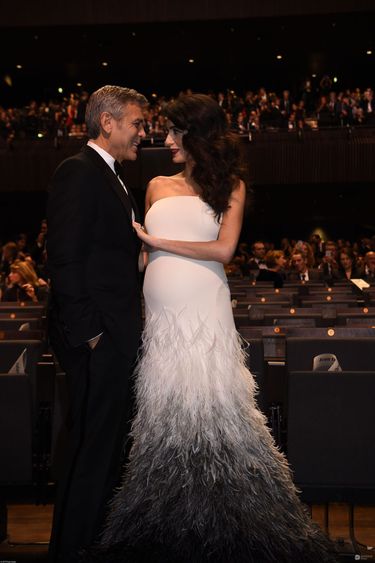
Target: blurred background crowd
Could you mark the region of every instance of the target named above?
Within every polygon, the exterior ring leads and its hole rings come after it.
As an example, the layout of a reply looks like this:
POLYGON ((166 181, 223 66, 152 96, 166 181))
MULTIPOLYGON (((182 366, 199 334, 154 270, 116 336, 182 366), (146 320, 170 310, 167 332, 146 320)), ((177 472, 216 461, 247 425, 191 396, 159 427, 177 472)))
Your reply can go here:
MULTIPOLYGON (((225 111, 231 128, 241 134, 247 134, 252 131, 266 130, 271 128, 285 130, 327 128, 325 127, 369 126, 375 125, 375 102, 373 89, 369 87, 365 89, 356 88, 336 91, 334 81, 326 74, 315 86, 311 80, 306 80, 299 92, 293 93, 286 88, 281 92, 268 91, 265 87, 240 93, 230 90, 215 92, 207 92, 218 101, 225 111)), ((28 139, 84 136, 86 132, 84 121, 85 111, 89 95, 86 91, 71 93, 68 98, 38 102, 34 100, 22 107, 0 107, 0 138, 9 143, 14 139, 28 139)), ((146 133, 151 137, 163 137, 165 126, 163 112, 163 107, 171 98, 154 94, 150 98, 150 105, 145 114, 146 133)))
MULTIPOLYGON (((274 283, 274 288, 282 287, 285 281, 320 281, 334 285, 335 281, 361 278, 375 284, 375 235, 371 238, 363 237, 356 241, 341 239, 324 241, 318 233, 313 233, 308 241, 290 239, 285 237, 276 243, 259 239, 251 243, 240 241, 236 254, 226 268, 228 275, 255 281, 269 281, 274 283)), ((48 295, 48 273, 46 267, 47 254, 46 247, 48 229, 47 221, 43 219, 36 237, 21 232, 10 240, 0 244, 0 258, 1 300, 17 302, 45 302, 48 295)))

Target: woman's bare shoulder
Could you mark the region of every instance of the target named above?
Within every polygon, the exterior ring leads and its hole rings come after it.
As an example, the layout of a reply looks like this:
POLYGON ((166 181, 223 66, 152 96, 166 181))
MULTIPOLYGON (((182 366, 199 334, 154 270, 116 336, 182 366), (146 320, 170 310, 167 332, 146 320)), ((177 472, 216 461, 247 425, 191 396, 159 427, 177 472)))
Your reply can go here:
POLYGON ((158 199, 165 197, 169 195, 174 195, 178 190, 179 186, 181 182, 181 174, 177 174, 172 176, 158 176, 152 179, 149 183, 147 188, 147 192, 150 202, 152 203, 158 199))
POLYGON ((182 177, 181 173, 180 173, 170 176, 157 176, 150 180, 149 185, 149 187, 151 187, 163 185, 172 183, 173 184, 181 181, 182 177))

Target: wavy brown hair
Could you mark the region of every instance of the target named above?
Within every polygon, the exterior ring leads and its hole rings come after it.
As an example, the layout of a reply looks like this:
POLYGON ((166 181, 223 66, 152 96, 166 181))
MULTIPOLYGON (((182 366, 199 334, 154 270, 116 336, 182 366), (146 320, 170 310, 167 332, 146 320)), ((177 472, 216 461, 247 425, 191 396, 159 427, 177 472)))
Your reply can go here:
POLYGON ((225 113, 216 101, 206 95, 200 94, 180 95, 176 100, 169 103, 164 110, 165 116, 178 128, 185 132, 182 139, 183 147, 193 160, 192 177, 201 190, 201 198, 212 207, 217 218, 229 208, 229 199, 233 190, 238 186, 240 179, 246 181, 247 173, 238 136, 230 131, 225 113))

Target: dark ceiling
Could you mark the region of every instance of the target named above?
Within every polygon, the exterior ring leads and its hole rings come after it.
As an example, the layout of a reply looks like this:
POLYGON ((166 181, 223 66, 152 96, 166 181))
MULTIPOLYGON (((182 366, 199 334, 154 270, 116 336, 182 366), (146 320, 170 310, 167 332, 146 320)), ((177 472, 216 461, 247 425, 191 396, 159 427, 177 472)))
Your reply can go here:
POLYGON ((27 103, 32 97, 39 100, 59 97, 58 88, 63 88, 63 95, 82 89, 90 91, 106 83, 115 83, 132 86, 149 95, 153 92, 170 95, 188 87, 202 91, 228 89, 239 91, 258 88, 264 85, 267 89, 280 90, 287 86, 297 93, 304 79, 315 74, 317 83, 324 74, 337 77, 336 88, 374 86, 375 54, 375 11, 337 14, 159 23, 142 23, 109 25, 37 26, 0 28, 0 49, 3 54, 0 60, 0 105, 27 103))
POLYGON ((135 23, 183 21, 200 21, 216 19, 232 19, 287 16, 294 15, 309 15, 371 11, 375 11, 374 0, 316 0, 307 2, 299 0, 188 0, 183 2, 176 0, 57 0, 50 1, 44 0, 19 0, 15 2, 0 0, 1 26, 96 25, 123 23, 135 23))

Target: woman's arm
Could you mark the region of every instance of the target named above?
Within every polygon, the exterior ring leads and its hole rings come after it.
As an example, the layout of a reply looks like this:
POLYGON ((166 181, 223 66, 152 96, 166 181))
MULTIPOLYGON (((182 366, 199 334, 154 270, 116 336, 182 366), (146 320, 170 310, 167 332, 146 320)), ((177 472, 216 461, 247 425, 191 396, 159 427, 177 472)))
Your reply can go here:
POLYGON ((226 264, 230 261, 236 249, 241 230, 246 194, 245 184, 241 180, 239 186, 233 191, 229 201, 230 206, 224 214, 217 240, 201 242, 169 240, 148 235, 138 223, 133 223, 135 229, 140 239, 152 250, 161 250, 182 256, 195 259, 213 261, 217 261, 226 264))

